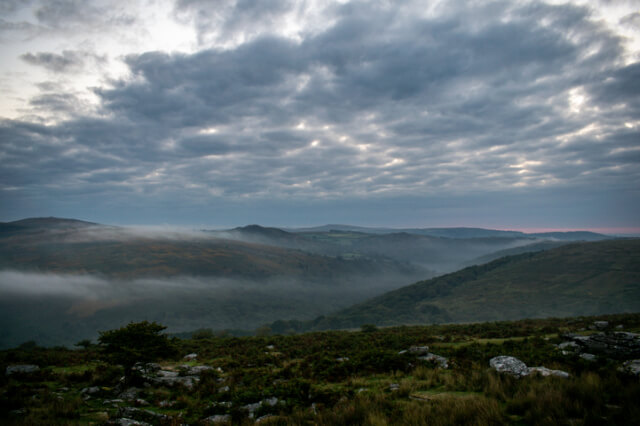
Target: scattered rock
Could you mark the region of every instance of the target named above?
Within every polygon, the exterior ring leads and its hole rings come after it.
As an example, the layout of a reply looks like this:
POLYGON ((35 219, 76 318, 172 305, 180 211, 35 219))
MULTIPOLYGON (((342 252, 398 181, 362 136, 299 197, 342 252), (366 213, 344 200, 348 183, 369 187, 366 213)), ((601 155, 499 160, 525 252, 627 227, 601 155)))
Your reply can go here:
POLYGON ((631 360, 625 361, 619 369, 619 371, 629 374, 637 376, 640 376, 640 359, 635 359, 631 360))
POLYGON ((271 414, 267 414, 262 416, 257 419, 256 418, 256 423, 261 423, 261 422, 266 420, 270 418, 274 418, 275 416, 271 414))
POLYGON ((146 400, 139 398, 135 400, 135 405, 138 406, 149 406, 150 404, 146 400))
POLYGON ((218 415, 213 415, 204 419, 203 421, 209 423, 227 423, 231 421, 231 416, 227 414, 222 415, 220 414, 216 414, 218 415))
POLYGON ((579 345, 575 342, 574 341, 570 341, 568 342, 564 342, 558 345, 558 348, 562 350, 577 350, 579 349, 579 345))
POLYGON ((267 345, 266 348, 268 350, 274 350, 275 348, 275 346, 273 345, 267 345))
POLYGON ((213 367, 201 365, 197 366, 183 366, 187 368, 181 371, 182 374, 185 375, 197 376, 201 374, 206 371, 212 371, 213 367))
POLYGON ((445 369, 449 368, 448 367, 448 359, 444 357, 432 353, 428 353, 425 355, 417 358, 423 361, 435 363, 439 367, 445 369))
POLYGON ((170 387, 181 385, 191 389, 200 379, 199 375, 205 371, 214 369, 208 366, 189 366, 187 365, 181 366, 181 372, 167 370, 163 370, 158 364, 150 363, 146 364, 138 363, 132 369, 140 375, 145 381, 151 385, 162 385, 170 387))
POLYGON ((149 410, 132 407, 121 407, 118 411, 117 417, 127 419, 131 419, 136 420, 141 422, 156 423, 166 422, 170 421, 170 417, 166 415, 160 414, 154 412, 149 410))
POLYGON ((336 361, 339 362, 344 362, 349 361, 349 358, 347 357, 340 357, 336 358, 336 361))
POLYGON ((253 403, 245 405, 241 407, 243 410, 248 411, 248 415, 249 419, 254 417, 254 412, 262 405, 261 402, 255 402, 257 403, 253 403))
POLYGON ((401 386, 397 383, 393 383, 389 385, 389 390, 392 391, 397 391, 400 387, 401 386))
POLYGON ((600 330, 604 330, 608 328, 609 326, 609 322, 607 321, 596 321, 588 328, 593 329, 600 330))
POLYGON ((97 386, 93 386, 91 387, 86 387, 82 389, 81 388, 80 394, 83 395, 94 395, 100 392, 101 390, 101 388, 97 386))
POLYGON ((429 352, 429 347, 427 346, 412 346, 406 351, 409 353, 415 355, 420 355, 418 356, 427 355, 429 352))
POLYGON ((127 418, 120 418, 118 419, 112 420, 106 423, 110 425, 125 426, 153 426, 149 423, 145 422, 127 418))
POLYGON ((582 353, 578 356, 583 359, 587 361, 593 362, 597 360, 597 359, 596 355, 588 353, 582 353))
POLYGON ((161 400, 157 405, 162 408, 169 408, 175 405, 175 401, 173 401, 161 400))
POLYGON ((272 407, 276 405, 278 402, 279 401, 277 397, 272 397, 263 400, 260 402, 264 405, 267 405, 272 407))
POLYGON ((192 361, 196 360, 198 355, 195 353, 191 353, 186 355, 183 357, 183 360, 188 361, 192 361))
POLYGON ((141 374, 143 376, 150 375, 160 370, 161 368, 160 364, 154 363, 145 363, 137 362, 131 369, 132 372, 137 372, 141 374))
POLYGON ((40 370, 39 366, 35 365, 27 364, 23 364, 21 365, 17 365, 7 366, 5 372, 7 376, 14 374, 27 374, 36 372, 40 370))
POLYGON ((568 378, 570 373, 560 370, 554 370, 543 367, 527 367, 525 363, 514 357, 508 356, 499 356, 491 359, 490 362, 490 366, 500 373, 506 373, 518 378, 530 375, 531 374, 539 374, 543 376, 552 376, 564 378, 568 378))
POLYGON ((218 388, 218 393, 225 393, 230 391, 230 387, 228 386, 222 386, 224 387, 218 388))
POLYGON ((529 370, 529 374, 531 374, 536 373, 546 377, 551 376, 563 378, 568 378, 570 374, 566 372, 561 370, 555 370, 549 369, 545 367, 530 367, 529 370))
POLYGON ((640 334, 619 331, 613 332, 598 333, 586 336, 570 334, 563 336, 578 345, 578 351, 581 352, 607 356, 609 358, 625 360, 628 359, 634 359, 640 357, 640 334))
POLYGON ((504 373, 509 374, 516 377, 521 377, 525 376, 529 374, 529 370, 525 363, 514 357, 508 356, 498 356, 490 359, 490 366, 495 369, 499 373, 504 373))
POLYGON ((141 389, 134 387, 132 387, 125 390, 117 396, 122 400, 131 401, 132 401, 136 399, 138 395, 141 391, 141 389))

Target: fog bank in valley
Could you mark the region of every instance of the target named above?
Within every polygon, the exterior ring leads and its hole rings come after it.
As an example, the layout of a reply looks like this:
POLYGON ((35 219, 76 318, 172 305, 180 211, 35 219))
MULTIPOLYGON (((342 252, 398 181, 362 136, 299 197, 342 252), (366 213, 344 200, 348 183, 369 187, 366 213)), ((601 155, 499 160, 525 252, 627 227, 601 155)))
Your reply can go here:
POLYGON ((84 338, 97 339, 98 332, 122 326, 131 321, 156 321, 168 326, 167 332, 191 331, 199 328, 251 330, 279 319, 310 319, 363 300, 392 288, 409 284, 398 277, 351 277, 341 282, 333 282, 321 285, 290 277, 280 277, 257 281, 224 278, 187 276, 128 280, 111 279, 94 275, 40 273, 5 270, 0 273, 0 348, 14 347, 26 341, 33 340, 42 345, 73 344, 84 338))

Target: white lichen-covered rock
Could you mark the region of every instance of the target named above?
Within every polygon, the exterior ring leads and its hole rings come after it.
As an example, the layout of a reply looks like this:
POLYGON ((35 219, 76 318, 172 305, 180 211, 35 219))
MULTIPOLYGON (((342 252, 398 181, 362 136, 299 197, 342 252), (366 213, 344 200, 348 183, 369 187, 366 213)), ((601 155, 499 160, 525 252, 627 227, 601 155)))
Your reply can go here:
POLYGON ((637 376, 640 376, 640 359, 633 359, 635 360, 631 360, 625 361, 619 369, 621 371, 625 373, 637 376))
POLYGON ((530 367, 529 370, 529 374, 533 374, 536 373, 546 377, 547 376, 551 376, 563 378, 568 378, 570 374, 566 372, 561 370, 555 370, 549 369, 545 367, 530 367))
POLYGON ((151 426, 151 424, 146 422, 136 420, 127 418, 121 418, 111 421, 110 420, 107 424, 111 425, 124 426, 151 426))
POLYGON ((6 375, 19 374, 27 374, 36 372, 40 370, 39 366, 35 365, 27 364, 21 365, 15 365, 7 366, 5 372, 6 375))
POLYGON ((206 423, 214 423, 212 424, 219 423, 227 423, 231 421, 231 416, 227 414, 216 414, 218 415, 213 415, 202 420, 206 423))
POLYGON ((503 373, 511 375, 515 377, 523 377, 529 375, 529 369, 525 363, 514 357, 508 356, 498 356, 491 359, 489 363, 491 367, 499 373, 503 373))
POLYGON ((558 347, 558 349, 565 350, 569 350, 574 351, 579 349, 579 345, 576 342, 572 341, 567 341, 569 342, 564 342, 559 344, 558 347))
POLYGON ((195 353, 192 353, 185 355, 183 358, 184 361, 193 361, 197 359, 197 354, 195 353))
POLYGON ((435 363, 438 367, 445 369, 447 369, 449 365, 448 364, 448 359, 442 356, 431 353, 428 353, 425 355, 417 358, 423 361, 435 363))
POLYGON ((409 353, 415 355, 420 355, 418 356, 427 355, 429 352, 429 347, 427 346, 411 346, 408 350, 409 353))

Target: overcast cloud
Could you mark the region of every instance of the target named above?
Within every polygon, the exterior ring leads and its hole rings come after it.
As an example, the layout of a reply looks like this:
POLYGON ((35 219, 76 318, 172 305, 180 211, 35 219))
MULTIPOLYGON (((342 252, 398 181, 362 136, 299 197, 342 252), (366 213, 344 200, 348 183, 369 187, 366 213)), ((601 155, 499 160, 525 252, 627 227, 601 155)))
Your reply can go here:
POLYGON ((640 228, 640 78, 638 13, 632 2, 619 4, 615 16, 606 3, 488 2, 426 2, 202 1, 198 0, 121 2, 35 1, 4 1, 0 26, 0 51, 7 63, 0 70, 7 94, 0 117, 0 220, 49 215, 68 216, 109 223, 160 223, 226 225, 249 223, 304 225, 331 221, 393 226, 592 227, 640 228), (165 22, 166 32, 158 31, 157 22, 165 22))

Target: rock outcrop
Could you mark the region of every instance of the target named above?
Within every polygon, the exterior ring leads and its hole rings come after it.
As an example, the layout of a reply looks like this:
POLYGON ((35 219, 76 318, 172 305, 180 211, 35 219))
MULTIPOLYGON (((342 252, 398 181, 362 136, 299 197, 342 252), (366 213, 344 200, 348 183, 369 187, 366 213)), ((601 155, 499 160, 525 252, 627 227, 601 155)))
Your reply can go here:
POLYGON ((514 357, 508 356, 498 356, 491 359, 489 363, 491 367, 499 373, 505 373, 511 375, 515 377, 523 377, 529 374, 529 370, 525 363, 514 357))
POLYGON ((183 365, 177 371, 169 370, 163 370, 158 364, 152 363, 136 363, 132 369, 135 374, 139 375, 141 379, 150 384, 155 385, 172 387, 177 385, 181 385, 191 389, 200 379, 200 375, 206 371, 213 370, 213 367, 205 366, 204 365, 194 366, 183 365))
POLYGON ((544 376, 551 376, 563 378, 569 378, 569 373, 561 370, 552 370, 542 366, 536 367, 527 367, 525 363, 515 357, 507 356, 498 356, 491 359, 489 363, 491 367, 495 369, 499 373, 508 374, 518 378, 530 375, 531 374, 538 374, 544 376))
POLYGON ((634 359, 640 357, 640 334, 628 332, 616 331, 610 332, 598 333, 586 336, 571 334, 566 334, 563 337, 569 340, 557 346, 566 352, 569 351, 599 355, 614 359, 623 360, 634 359))

